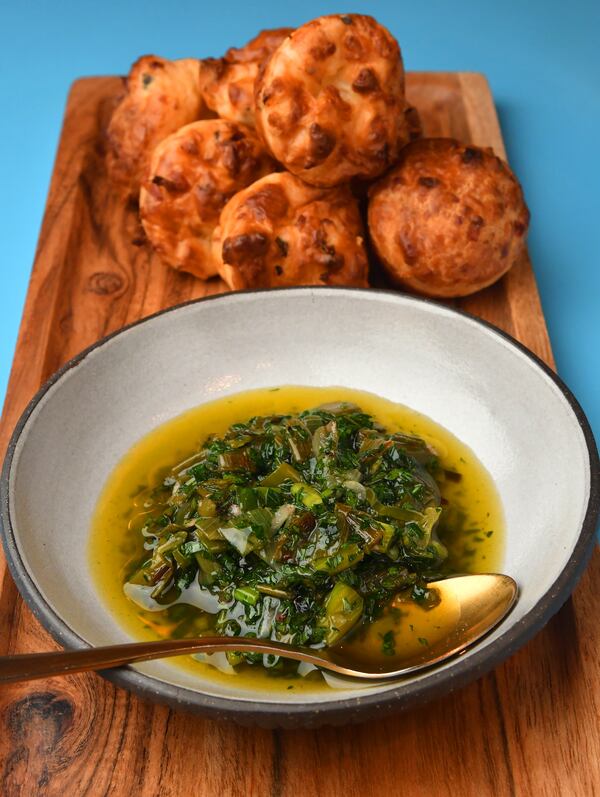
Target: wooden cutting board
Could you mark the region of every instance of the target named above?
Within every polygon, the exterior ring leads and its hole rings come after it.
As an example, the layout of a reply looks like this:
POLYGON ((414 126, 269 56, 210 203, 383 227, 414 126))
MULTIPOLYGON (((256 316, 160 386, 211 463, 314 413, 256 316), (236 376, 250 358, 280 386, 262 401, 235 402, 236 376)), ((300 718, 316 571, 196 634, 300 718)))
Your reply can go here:
MULTIPOLYGON (((147 704, 92 674, 3 687, 0 691, 0 795, 135 795, 168 797, 172 795, 363 797, 367 795, 455 795, 459 797, 518 795, 576 797, 600 794, 600 633, 596 596, 600 588, 600 555, 597 551, 574 596, 540 634, 508 662, 470 686, 419 710, 353 727, 307 731, 269 731, 210 721, 147 704)), ((103 335, 166 306, 226 289, 217 279, 206 284, 163 267, 145 248, 134 210, 115 200, 105 179, 100 154, 103 125, 121 85, 117 77, 76 80, 71 90, 22 322, 0 432, 0 456, 23 408, 42 383, 65 361, 103 335)), ((467 73, 409 73, 408 97, 421 111, 426 135, 449 135, 505 154, 493 101, 484 76, 467 73)), ((532 268, 526 260, 490 289, 460 302, 460 306, 508 331, 550 364, 554 364, 532 268)), ((20 599, 0 553, 0 654, 37 651, 56 647, 20 599)))

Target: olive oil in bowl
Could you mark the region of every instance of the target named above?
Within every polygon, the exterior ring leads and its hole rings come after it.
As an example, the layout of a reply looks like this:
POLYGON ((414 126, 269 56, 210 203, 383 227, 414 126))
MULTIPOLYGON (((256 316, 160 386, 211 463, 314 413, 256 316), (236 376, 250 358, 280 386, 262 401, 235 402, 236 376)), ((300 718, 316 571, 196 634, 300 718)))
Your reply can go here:
MULTIPOLYGON (((90 542, 90 567, 100 595, 118 621, 134 639, 152 639, 173 636, 196 636, 213 631, 215 616, 181 602, 159 611, 146 611, 125 596, 124 587, 136 566, 148 554, 147 541, 141 532, 149 488, 161 483, 175 464, 193 458, 209 435, 223 436, 233 424, 240 424, 255 416, 294 415, 306 409, 333 402, 347 402, 357 405, 391 433, 401 432, 421 438, 436 452, 438 461, 435 472, 441 495, 441 514, 436 531, 448 554, 440 569, 444 574, 490 572, 499 569, 503 544, 503 520, 499 498, 489 475, 470 450, 436 423, 414 411, 368 393, 344 388, 316 388, 288 386, 236 394, 195 408, 153 430, 127 453, 109 478, 100 497, 93 520, 90 542)), ((424 646, 451 621, 452 607, 436 606, 433 596, 423 595, 423 603, 402 602, 400 595, 372 625, 363 621, 340 645, 362 645, 364 656, 391 656, 396 646, 424 646)), ((245 686, 262 689, 315 690, 324 685, 317 672, 305 678, 241 662, 233 674, 225 674, 211 666, 183 656, 172 663, 219 680, 242 679, 245 686)), ((254 593, 240 594, 242 601, 252 600, 254 593)))

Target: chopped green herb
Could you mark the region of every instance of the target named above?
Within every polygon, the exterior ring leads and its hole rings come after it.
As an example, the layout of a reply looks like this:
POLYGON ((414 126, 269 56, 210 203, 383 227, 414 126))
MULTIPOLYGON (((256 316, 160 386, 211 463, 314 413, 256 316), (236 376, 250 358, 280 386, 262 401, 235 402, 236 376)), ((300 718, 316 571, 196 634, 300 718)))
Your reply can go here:
POLYGON ((252 606, 255 606, 260 597, 259 591, 253 587, 239 587, 235 589, 233 594, 235 599, 245 604, 252 606))
MULTIPOLYGON (((320 648, 339 644, 354 630, 385 615, 399 622, 405 613, 391 603, 398 593, 428 609, 440 598, 426 585, 446 572, 448 552, 437 535, 443 505, 435 473, 444 474, 435 454, 421 438, 400 432, 388 432, 356 405, 341 402, 318 407, 293 415, 277 414, 255 417, 232 424, 222 436, 210 435, 190 458, 168 470, 163 470, 156 486, 146 486, 133 499, 140 515, 131 514, 144 543, 144 557, 130 572, 129 587, 144 591, 145 607, 167 612, 173 621, 179 618, 178 635, 207 633, 281 640, 294 645, 320 648)), ((290 675, 296 665, 276 656, 228 651, 227 661, 233 668, 244 664, 267 667, 273 674, 290 675)), ((381 635, 381 654, 392 657, 396 650, 396 635, 391 629, 381 635)), ((282 256, 288 253, 286 241, 276 239, 282 256)), ((452 470, 446 480, 459 481, 461 475, 452 470)))
POLYGON ((391 656, 395 655, 395 633, 391 630, 389 630, 380 636, 382 640, 381 650, 384 655, 391 656))

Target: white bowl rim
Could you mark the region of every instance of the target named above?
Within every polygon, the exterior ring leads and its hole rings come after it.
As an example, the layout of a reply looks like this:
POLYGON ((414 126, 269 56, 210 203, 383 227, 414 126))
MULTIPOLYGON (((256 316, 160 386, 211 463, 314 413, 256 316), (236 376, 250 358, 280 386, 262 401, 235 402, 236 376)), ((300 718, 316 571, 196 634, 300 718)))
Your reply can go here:
POLYGON ((539 357, 512 336, 492 324, 465 311, 443 305, 436 301, 384 289, 318 286, 300 286, 279 289, 230 292, 208 296, 178 304, 131 323, 100 339, 68 361, 44 383, 28 404, 16 425, 8 445, 0 477, 0 534, 10 572, 22 596, 36 617, 57 642, 67 649, 82 649, 92 647, 72 630, 42 595, 19 553, 9 505, 9 488, 13 459, 17 445, 31 415, 47 391, 69 371, 82 363, 89 354, 119 335, 168 313, 175 313, 186 307, 207 302, 227 301, 236 296, 312 292, 363 294, 371 298, 376 295, 434 307, 483 328, 524 354, 533 368, 540 369, 554 384, 566 399, 582 431, 589 459, 590 488, 586 510, 579 535, 570 557, 550 588, 542 595, 531 610, 483 649, 474 651, 464 659, 456 658, 451 669, 427 671, 427 676, 414 683, 400 683, 398 688, 355 697, 349 696, 321 704, 312 702, 277 703, 261 701, 258 692, 256 701, 211 696, 185 687, 167 683, 129 667, 122 667, 99 673, 108 680, 151 701, 217 718, 227 717, 246 724, 257 724, 267 727, 290 727, 349 723, 407 708, 453 691, 480 677, 504 661, 538 632, 563 605, 577 584, 592 553, 600 510, 600 462, 594 436, 586 416, 574 395, 556 373, 539 357))

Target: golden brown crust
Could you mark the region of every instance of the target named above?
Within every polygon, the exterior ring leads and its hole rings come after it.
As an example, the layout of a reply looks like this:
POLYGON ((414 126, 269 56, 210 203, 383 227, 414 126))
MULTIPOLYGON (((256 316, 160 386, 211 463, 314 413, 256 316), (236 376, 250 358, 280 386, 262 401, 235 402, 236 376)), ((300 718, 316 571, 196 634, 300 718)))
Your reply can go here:
POLYGON ((274 156, 288 169, 312 185, 327 186, 340 184, 355 176, 369 180, 381 174, 396 160, 399 149, 408 139, 408 127, 404 118, 404 73, 398 44, 388 31, 369 16, 351 14, 320 17, 297 29, 274 52, 256 81, 256 114, 257 128, 274 156))
POLYGON ((490 150, 462 144, 452 139, 422 139, 403 148, 398 165, 370 189, 368 219, 370 236, 379 257, 394 282, 428 296, 445 297, 468 295, 495 282, 524 255, 529 214, 520 185, 508 166, 490 150))
POLYGON ((200 91, 200 68, 197 59, 185 59, 173 61, 151 55, 140 57, 133 65, 126 81, 126 91, 121 101, 114 110, 107 131, 107 166, 113 181, 136 196, 148 167, 153 149, 159 142, 182 126, 200 118, 205 108, 200 91))
POLYGON ((202 95, 207 106, 222 118, 242 123, 254 127, 255 123, 254 102, 254 85, 259 69, 272 53, 293 30, 289 27, 262 31, 242 48, 230 48, 222 58, 201 61, 201 73, 202 95))
POLYGON ((164 139, 153 151, 149 172, 140 192, 140 210, 143 227, 149 240, 164 262, 172 267, 190 272, 201 278, 207 278, 217 273, 217 264, 212 253, 212 236, 223 207, 232 195, 274 169, 275 165, 253 130, 245 126, 222 120, 207 120, 191 123, 164 139))
POLYGON ((328 189, 316 188, 307 185, 290 173, 276 173, 263 178, 234 196, 224 208, 214 239, 215 254, 222 259, 218 271, 231 289, 279 287, 294 285, 344 285, 367 286, 368 265, 364 245, 362 225, 356 201, 347 186, 328 189))

